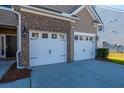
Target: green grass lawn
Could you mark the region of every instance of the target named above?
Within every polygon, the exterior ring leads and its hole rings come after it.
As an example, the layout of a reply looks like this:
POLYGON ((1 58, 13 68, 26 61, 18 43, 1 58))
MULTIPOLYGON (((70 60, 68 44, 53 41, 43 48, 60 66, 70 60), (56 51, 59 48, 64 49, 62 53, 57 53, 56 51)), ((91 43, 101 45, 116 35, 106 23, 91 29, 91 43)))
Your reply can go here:
POLYGON ((109 61, 110 59, 112 63, 115 63, 124 65, 124 58, 120 58, 112 57, 108 57, 109 61))

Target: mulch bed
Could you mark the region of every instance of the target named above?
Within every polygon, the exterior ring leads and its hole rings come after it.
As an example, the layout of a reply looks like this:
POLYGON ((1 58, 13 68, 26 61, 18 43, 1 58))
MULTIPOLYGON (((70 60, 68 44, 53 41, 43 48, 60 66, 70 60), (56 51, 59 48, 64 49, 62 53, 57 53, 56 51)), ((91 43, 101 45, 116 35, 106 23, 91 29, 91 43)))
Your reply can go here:
POLYGON ((27 78, 31 76, 30 75, 31 69, 25 68, 21 69, 17 69, 17 67, 15 66, 17 66, 15 62, 6 73, 2 78, 1 80, 0 78, 0 83, 5 83, 15 81, 21 79, 27 78))

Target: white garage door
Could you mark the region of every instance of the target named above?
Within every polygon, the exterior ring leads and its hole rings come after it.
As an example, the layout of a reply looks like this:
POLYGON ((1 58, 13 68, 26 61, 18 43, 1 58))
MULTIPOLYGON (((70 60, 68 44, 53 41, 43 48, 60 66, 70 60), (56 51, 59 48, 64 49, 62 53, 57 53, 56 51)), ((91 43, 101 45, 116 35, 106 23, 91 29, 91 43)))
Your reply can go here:
POLYGON ((34 31, 30 31, 30 35, 29 36, 30 40, 29 44, 30 42, 30 66, 34 66, 43 65, 57 63, 66 62, 67 60, 67 35, 63 33, 46 32, 34 31))
POLYGON ((87 34, 75 32, 74 48, 74 60, 82 60, 95 58, 95 35, 93 34, 87 34))

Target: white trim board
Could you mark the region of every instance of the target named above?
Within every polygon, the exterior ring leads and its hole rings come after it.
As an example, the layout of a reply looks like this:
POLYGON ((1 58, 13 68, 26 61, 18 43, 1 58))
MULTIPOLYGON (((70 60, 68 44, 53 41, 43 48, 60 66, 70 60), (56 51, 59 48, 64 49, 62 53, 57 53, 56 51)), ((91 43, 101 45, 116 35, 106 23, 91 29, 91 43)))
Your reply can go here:
POLYGON ((79 32, 74 32, 74 35, 81 35, 92 36, 96 36, 96 34, 89 33, 79 32))
POLYGON ((102 22, 101 21, 95 12, 95 10, 93 10, 93 9, 90 5, 89 8, 87 6, 87 10, 90 11, 88 12, 92 14, 90 15, 94 17, 94 19, 98 19, 98 21, 101 23, 98 25, 102 25, 102 22), (95 18, 95 17, 96 17, 97 18, 95 18))
POLYGON ((85 6, 86 5, 83 5, 77 9, 73 12, 72 11, 71 15, 75 15, 81 11, 85 6))

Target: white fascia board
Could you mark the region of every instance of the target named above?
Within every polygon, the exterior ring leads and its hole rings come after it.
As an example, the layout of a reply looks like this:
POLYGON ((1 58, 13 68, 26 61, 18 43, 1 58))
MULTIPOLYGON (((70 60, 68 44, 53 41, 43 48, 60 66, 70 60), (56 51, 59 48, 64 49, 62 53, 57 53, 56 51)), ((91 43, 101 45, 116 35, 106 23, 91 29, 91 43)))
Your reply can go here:
POLYGON ((74 32, 74 35, 79 35, 92 36, 96 36, 96 34, 89 33, 79 32, 74 32))
POLYGON ((98 17, 95 12, 92 8, 91 6, 87 6, 86 8, 91 15, 94 20, 98 19, 96 20, 98 20, 100 24, 97 25, 100 25, 102 26, 103 25, 99 18, 98 17))
POLYGON ((83 5, 81 6, 73 12, 72 11, 71 15, 75 15, 79 13, 85 6, 86 5, 83 5))
POLYGON ((33 13, 42 15, 55 18, 69 21, 73 22, 77 22, 75 21, 80 19, 78 18, 73 17, 70 15, 65 15, 56 13, 49 11, 48 11, 41 9, 36 8, 29 6, 22 6, 21 8, 21 12, 22 11, 33 13))

